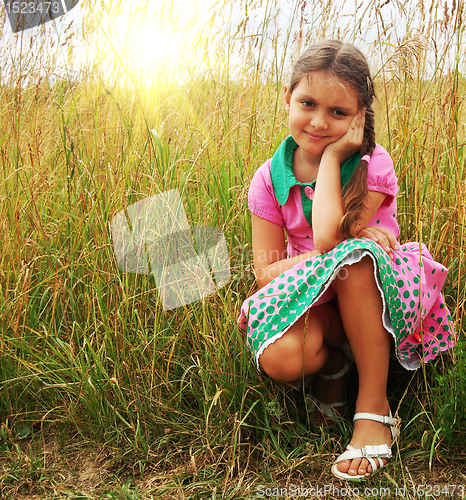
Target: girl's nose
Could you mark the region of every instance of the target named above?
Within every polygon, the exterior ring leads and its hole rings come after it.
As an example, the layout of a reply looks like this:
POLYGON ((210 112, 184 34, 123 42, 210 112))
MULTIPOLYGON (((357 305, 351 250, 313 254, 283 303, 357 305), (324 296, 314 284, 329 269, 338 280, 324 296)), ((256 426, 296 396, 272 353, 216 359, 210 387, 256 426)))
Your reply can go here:
POLYGON ((312 115, 311 122, 311 124, 314 128, 323 130, 327 128, 327 122, 323 113, 319 112, 317 112, 312 115))

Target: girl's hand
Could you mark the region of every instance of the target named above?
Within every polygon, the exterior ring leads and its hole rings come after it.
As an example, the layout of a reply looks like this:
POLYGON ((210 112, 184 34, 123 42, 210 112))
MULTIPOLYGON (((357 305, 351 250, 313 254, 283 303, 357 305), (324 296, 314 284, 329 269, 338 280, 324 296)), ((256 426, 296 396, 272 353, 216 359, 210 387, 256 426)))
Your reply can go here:
POLYGON ((362 230, 358 233, 358 237, 365 237, 379 244, 387 253, 392 260, 394 259, 393 250, 398 251, 398 244, 396 240, 391 231, 385 228, 378 226, 369 226, 362 230))
POLYGON ((326 146, 324 153, 326 152, 331 153, 336 156, 340 164, 345 161, 353 155, 358 152, 363 141, 364 136, 365 114, 365 108, 362 108, 354 117, 346 133, 336 141, 326 146))

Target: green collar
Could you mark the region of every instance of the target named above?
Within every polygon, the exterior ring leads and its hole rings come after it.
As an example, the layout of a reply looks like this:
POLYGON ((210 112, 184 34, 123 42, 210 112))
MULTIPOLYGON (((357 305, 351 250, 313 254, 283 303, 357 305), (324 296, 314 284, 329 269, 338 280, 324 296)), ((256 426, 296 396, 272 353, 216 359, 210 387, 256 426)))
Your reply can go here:
MULTIPOLYGON (((304 187, 309 186, 315 189, 315 180, 310 183, 302 183, 297 180, 293 173, 293 154, 298 145, 290 134, 279 147, 272 158, 271 167, 271 177, 275 196, 279 204, 283 205, 288 201, 290 188, 296 185, 301 186, 301 190, 303 211, 308 223, 312 226, 311 220, 312 210, 312 201, 305 194, 304 187)), ((344 162, 340 167, 341 183, 342 189, 344 190, 345 185, 351 177, 360 161, 362 157, 359 152, 344 162)))

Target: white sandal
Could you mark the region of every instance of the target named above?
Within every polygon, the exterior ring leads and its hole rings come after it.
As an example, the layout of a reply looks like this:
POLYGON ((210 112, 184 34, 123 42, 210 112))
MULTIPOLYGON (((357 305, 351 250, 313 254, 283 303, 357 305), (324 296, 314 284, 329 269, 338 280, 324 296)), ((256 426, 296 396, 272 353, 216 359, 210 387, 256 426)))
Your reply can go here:
MULTIPOLYGON (((344 416, 335 411, 335 408, 341 408, 347 405, 346 399, 332 403, 326 403, 322 402, 310 394, 306 396, 307 409, 309 414, 317 411, 327 418, 334 420, 344 416)), ((317 376, 325 380, 337 380, 343 377, 349 373, 353 366, 347 358, 345 364, 340 371, 335 374, 331 374, 318 373, 317 376)))
MULTIPOLYGON (((392 455, 391 447, 386 444, 381 445, 370 445, 357 449, 350 445, 347 446, 346 451, 341 454, 336 460, 333 465, 331 471, 335 477, 344 480, 359 480, 371 475, 377 470, 384 467, 383 458, 389 459, 392 455), (366 458, 372 467, 372 472, 361 475, 350 475, 341 471, 337 468, 337 464, 344 460, 351 460, 357 458, 366 458)), ((399 426, 400 420, 393 417, 391 411, 389 411, 389 416, 378 415, 373 413, 361 412, 355 414, 353 420, 364 419, 379 422, 390 427, 392 438, 392 445, 400 435, 399 426)))

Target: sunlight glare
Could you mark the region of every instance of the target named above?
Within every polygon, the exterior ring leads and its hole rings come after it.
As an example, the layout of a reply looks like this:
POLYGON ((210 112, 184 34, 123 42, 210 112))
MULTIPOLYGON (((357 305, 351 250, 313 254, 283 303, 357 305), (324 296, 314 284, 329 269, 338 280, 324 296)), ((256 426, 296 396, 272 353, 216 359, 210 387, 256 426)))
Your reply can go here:
POLYGON ((162 27, 150 27, 146 26, 143 30, 139 31, 132 39, 131 48, 132 54, 137 64, 140 63, 145 67, 155 65, 162 62, 174 63, 178 63, 180 58, 180 37, 170 32, 162 27))
POLYGON ((185 59, 194 60, 194 45, 193 41, 202 31, 202 23, 196 22, 201 19, 196 15, 193 2, 189 3, 184 0, 179 0, 178 3, 160 0, 154 1, 141 0, 135 4, 131 2, 123 2, 124 8, 109 20, 106 36, 111 46, 112 59, 115 65, 120 65, 129 73, 141 80, 150 81, 154 79, 168 67, 180 66, 185 59))

